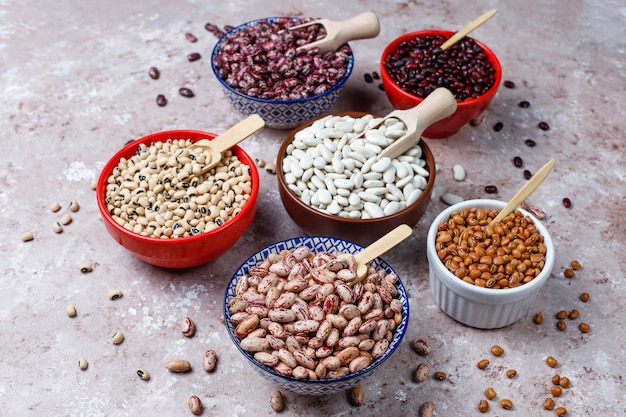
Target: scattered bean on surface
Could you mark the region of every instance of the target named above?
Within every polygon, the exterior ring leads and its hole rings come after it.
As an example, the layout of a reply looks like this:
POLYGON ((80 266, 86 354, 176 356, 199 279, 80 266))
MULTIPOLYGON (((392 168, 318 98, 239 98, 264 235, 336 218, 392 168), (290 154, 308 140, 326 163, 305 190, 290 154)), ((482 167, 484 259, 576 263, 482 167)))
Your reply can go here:
POLYGON ((270 404, 271 407, 273 411, 278 412, 282 411, 284 408, 284 403, 283 396, 280 390, 276 389, 275 389, 271 391, 269 400, 270 404))
POLYGON ((184 317, 181 321, 180 324, 180 328, 183 335, 183 336, 188 337, 192 337, 195 333, 195 325, 192 319, 188 317, 184 317))
POLYGON ((453 212, 448 220, 441 223, 438 227, 435 243, 439 258, 448 270, 460 279, 474 285, 495 289, 516 287, 532 281, 541 271, 545 262, 546 248, 542 236, 529 216, 525 216, 517 209, 492 228, 485 227, 498 214, 498 210, 489 210, 472 208, 453 212))
POLYGON ((370 83, 374 82, 373 81, 373 78, 371 74, 367 73, 366 74, 365 72, 364 77, 365 82, 370 83))
POLYGON ((117 345, 122 343, 124 339, 124 334, 120 331, 116 331, 112 337, 112 343, 117 345))
POLYGON ((489 404, 486 400, 482 399, 481 399, 477 407, 480 412, 484 413, 488 411, 489 411, 489 404))
POLYGON ((432 349, 426 341, 422 339, 415 339, 412 343, 411 345, 414 350, 420 355, 422 356, 426 356, 432 353, 432 349))
POLYGON ((565 331, 567 327, 567 324, 562 320, 557 320, 556 326, 558 330, 563 331, 565 331))
POLYGON ((155 67, 150 67, 148 71, 148 73, 151 78, 156 80, 157 79, 160 77, 160 71, 155 67))
POLYGON ((521 157, 517 156, 516 155, 513 159, 513 164, 514 162, 515 167, 521 168, 523 165, 523 161, 521 157))
POLYGON ((187 372, 191 370, 191 365, 189 361, 182 359, 176 359, 172 360, 166 361, 165 368, 172 372, 179 373, 187 372))
POLYGON ((515 88, 515 83, 513 81, 509 80, 505 80, 503 83, 503 84, 506 88, 510 88, 511 89, 515 88))
POLYGON ((548 410, 552 410, 553 409, 555 405, 554 401, 551 397, 547 397, 544 401, 543 405, 544 409, 548 410))
POLYGON ((63 228, 60 222, 57 221, 52 224, 52 230, 56 233, 62 233, 63 229, 63 228))
POLYGON ((189 88, 185 87, 182 87, 178 89, 180 95, 187 98, 191 98, 195 96, 194 92, 189 88))
POLYGON ((192 62, 201 59, 201 54, 196 52, 186 55, 189 62, 192 62))
POLYGON ((75 305, 71 304, 68 304, 65 309, 66 313, 68 316, 69 317, 75 317, 77 313, 75 305))
POLYGON ((22 234, 21 238, 23 242, 32 241, 34 238, 34 236, 32 232, 24 232, 26 233, 22 234))
POLYGON ((158 94, 156 98, 156 104, 161 107, 163 107, 167 105, 167 98, 162 94, 158 94))
POLYGON ((535 147, 537 143, 532 139, 527 139, 526 138, 525 143, 528 147, 535 147))
POLYGON ((117 289, 112 289, 114 290, 109 291, 108 296, 109 300, 116 300, 123 297, 123 293, 121 290, 117 289))
POLYGON ((565 377, 561 377, 559 381, 559 386, 561 386, 563 388, 568 388, 570 385, 570 380, 568 377, 564 376, 565 377))
POLYGON ((555 412, 556 416, 561 417, 566 415, 567 413, 567 411, 565 407, 557 407, 555 410, 555 412))
POLYGON ((149 380, 150 378, 150 374, 148 370, 144 368, 139 368, 136 372, 139 377, 143 380, 149 380))
POLYGON ((217 362, 217 354, 214 350, 208 349, 204 354, 202 360, 202 365, 203 369, 207 372, 213 372, 215 369, 217 362))
POLYGON ((490 349, 491 353, 495 356, 501 356, 504 354, 504 350, 501 346, 497 345, 493 345, 490 349))
POLYGON ((433 375, 434 379, 441 380, 445 380, 447 379, 447 375, 445 372, 441 371, 436 371, 433 375))
POLYGON ((579 318, 580 314, 580 312, 576 309, 574 309, 569 312, 567 317, 571 320, 575 320, 575 319, 579 318))
POLYGON ((589 293, 585 292, 584 292, 579 295, 579 300, 585 303, 589 301, 590 297, 589 293))
POLYGON ((200 398, 199 397, 195 395, 191 395, 188 399, 188 406, 191 413, 195 415, 199 415, 202 414, 203 410, 203 405, 200 398))
POLYGON ((287 148, 280 168, 289 189, 305 204, 324 213, 345 218, 360 219, 376 218, 390 215, 400 211, 417 201, 428 184, 429 172, 419 144, 411 148, 397 158, 377 158, 378 153, 406 132, 405 124, 395 118, 388 118, 379 126, 381 119, 369 114, 359 118, 348 116, 329 115, 298 131, 287 148), (364 137, 356 138, 358 134, 365 131, 364 137))
POLYGON ((485 192, 489 194, 493 194, 498 192, 497 186, 493 185, 488 185, 484 187, 485 192))
POLYGON ((554 368, 558 365, 558 361, 553 357, 552 356, 548 356, 546 359, 546 364, 551 367, 554 368))
POLYGON ((197 37, 191 33, 187 32, 189 33, 185 33, 185 37, 189 42, 193 43, 197 42, 197 37))
POLYGON ((502 122, 496 122, 493 127, 493 130, 497 132, 502 130, 504 126, 502 122))
POLYGON ((490 400, 493 400, 497 395, 495 391, 492 387, 488 387, 484 392, 485 396, 490 400))
POLYGON ((501 399, 500 402, 501 407, 506 410, 510 410, 513 408, 513 404, 511 400, 509 399, 501 399))
POLYGON ((583 333, 587 333, 591 331, 590 325, 584 322, 580 322, 578 326, 579 330, 583 333))
POLYGON ((507 370, 506 375, 509 378, 515 378, 513 377, 517 376, 517 371, 514 369, 509 369, 511 370, 507 370))
POLYGON ((86 370, 88 367, 88 361, 84 358, 80 358, 78 362, 79 368, 82 370, 86 370))
POLYGON ((573 260, 570 265, 573 270, 576 270, 580 269, 581 265, 579 261, 575 260, 573 260))
POLYGON ((182 238, 199 234, 218 228, 239 213, 250 197, 252 185, 249 166, 243 163, 230 151, 224 152, 222 159, 216 167, 203 174, 199 174, 211 158, 209 150, 194 146, 192 141, 180 139, 139 145, 135 154, 130 159, 122 159, 109 177, 105 198, 108 211, 116 222, 131 232, 155 238, 182 238))
POLYGON ((450 206, 461 202, 465 200, 460 196, 456 195, 452 193, 445 193, 441 195, 441 199, 444 203, 450 206))
POLYGON ((59 222, 63 225, 67 225, 71 223, 72 222, 72 218, 70 214, 69 213, 65 213, 61 218, 59 222))
POLYGON ((227 84, 241 93, 254 97, 271 100, 296 100, 315 96, 332 88, 344 77, 347 72, 351 51, 348 45, 343 45, 333 52, 321 55, 316 47, 306 51, 296 51, 297 47, 325 36, 326 30, 320 25, 310 25, 304 28, 292 30, 284 30, 288 27, 309 22, 311 18, 296 19, 278 18, 271 21, 264 19, 243 29, 230 33, 220 41, 220 45, 213 62, 220 78, 227 84))
POLYGON ((70 202, 69 209, 72 212, 76 212, 78 211, 80 207, 79 203, 75 200, 74 200, 70 202))
POLYGON ((79 268, 80 272, 85 273, 87 273, 92 272, 93 268, 91 264, 87 263, 81 263, 79 266, 79 268))
POLYGON ((546 131, 550 129, 550 127, 548 123, 542 121, 542 122, 539 123, 538 126, 540 129, 546 131))
POLYGON ((360 384, 355 385, 357 386, 352 387, 349 391, 349 400, 351 405, 358 407, 362 406, 364 403, 364 389, 362 385, 360 384))
POLYGON ((553 397, 560 397, 562 393, 562 389, 561 387, 557 385, 553 385, 551 388, 551 393, 553 397))
POLYGON ((566 319, 568 315, 567 311, 563 310, 560 310, 560 311, 556 313, 556 319, 561 320, 566 319))
POLYGON ((430 374, 430 369, 428 365, 424 363, 420 363, 415 370, 413 376, 413 380, 418 383, 422 382, 428 379, 430 374))
POLYGON ((61 208, 61 204, 59 202, 55 202, 50 206, 50 210, 53 212, 58 212, 61 208))
POLYGON ((575 275, 575 274, 574 270, 570 268, 566 268, 564 271, 564 277, 570 279, 574 277, 575 275))
POLYGON ((430 401, 425 401, 420 407, 419 413, 419 417, 432 417, 434 414, 435 407, 434 402, 430 401))
POLYGON ((536 313, 533 317, 533 322, 536 324, 542 324, 543 322, 543 315, 540 313, 536 313))
POLYGON ((265 164, 265 169, 268 173, 273 175, 276 174, 276 168, 275 164, 269 163, 267 164, 265 164))
POLYGON ((453 168, 453 176, 455 180, 456 181, 461 182, 459 181, 464 181, 466 174, 465 170, 463 166, 458 164, 455 164, 453 168))
POLYGON ((528 108, 530 106, 530 102, 526 100, 525 100, 518 102, 518 106, 522 108, 528 108))
POLYGON ((560 381, 561 378, 559 374, 555 374, 552 378, 551 381, 553 385, 559 385, 560 381))
POLYGON ((480 369, 485 369, 488 365, 489 367, 490 362, 488 359, 482 359, 477 363, 477 367, 480 369))

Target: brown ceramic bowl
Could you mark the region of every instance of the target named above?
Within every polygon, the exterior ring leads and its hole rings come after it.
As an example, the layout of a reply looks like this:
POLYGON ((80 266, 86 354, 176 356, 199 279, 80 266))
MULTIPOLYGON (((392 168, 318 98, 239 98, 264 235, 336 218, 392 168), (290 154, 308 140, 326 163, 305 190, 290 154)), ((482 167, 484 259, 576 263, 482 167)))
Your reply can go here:
MULTIPOLYGON (((288 186, 282 168, 283 160, 286 154, 287 147, 292 141, 296 133, 310 125, 324 115, 302 124, 293 130, 286 138, 279 149, 276 166, 277 167, 278 187, 282 202, 291 219, 307 234, 335 237, 366 246, 401 224, 406 224, 412 227, 418 222, 425 212, 431 199, 435 178, 435 163, 433 155, 425 141, 419 141, 422 148, 422 157, 426 162, 426 168, 429 173, 427 184, 421 195, 414 203, 400 211, 383 217, 368 219, 352 219, 324 213, 304 203, 288 186)), ((370 114, 363 112, 344 112, 333 114, 341 117, 347 115, 357 118, 370 114)), ((380 116, 373 114, 376 118, 380 116)))

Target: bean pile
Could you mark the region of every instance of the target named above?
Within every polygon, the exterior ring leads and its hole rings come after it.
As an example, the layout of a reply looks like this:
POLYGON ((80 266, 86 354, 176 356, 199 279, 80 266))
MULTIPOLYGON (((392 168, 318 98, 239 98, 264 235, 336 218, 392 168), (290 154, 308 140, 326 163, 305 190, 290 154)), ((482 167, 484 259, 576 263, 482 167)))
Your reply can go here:
POLYGON ((221 79, 233 88, 242 93, 257 98, 273 100, 296 100, 314 96, 330 89, 345 76, 351 53, 350 49, 346 44, 334 52, 329 52, 322 55, 314 48, 308 51, 296 51, 297 47, 325 37, 325 30, 319 25, 312 25, 301 29, 287 30, 288 27, 313 20, 308 18, 295 21, 290 18, 279 18, 275 20, 263 20, 228 35, 221 40, 221 46, 213 61, 221 79))
POLYGON ((478 286, 497 289, 515 287, 529 282, 539 275, 545 263, 546 247, 543 242, 543 238, 530 218, 524 217, 518 209, 490 228, 486 227, 498 214, 498 210, 489 210, 472 208, 453 212, 449 220, 439 225, 435 243, 439 258, 454 275, 467 282, 478 286))
POLYGON ((479 97, 491 88, 495 81, 495 69, 482 49, 472 38, 466 37, 451 47, 442 52, 440 46, 449 38, 442 35, 428 35, 423 37, 418 37, 401 43, 396 50, 390 53, 383 62, 386 70, 393 82, 409 93, 424 98, 437 88, 446 87, 454 94, 458 102, 471 98, 479 97))
POLYGON ((370 114, 359 118, 328 115, 296 133, 292 142, 287 148, 282 164, 282 169, 289 188, 306 204, 325 213, 346 218, 363 219, 383 217, 397 212, 417 201, 428 183, 429 171, 425 168, 426 162, 422 157, 422 147, 416 145, 397 158, 384 157, 377 160, 377 155, 396 139, 404 135, 406 128, 400 120, 391 117, 377 128, 371 128, 381 121, 370 114), (362 138, 354 139, 362 130, 367 132, 362 138))
POLYGON ((395 328, 402 321, 403 307, 398 297, 397 276, 371 266, 364 280, 351 286, 356 277, 356 267, 353 255, 322 253, 315 254, 304 245, 291 251, 287 250, 272 254, 237 280, 234 297, 228 301, 229 320, 235 326, 234 333, 240 340, 240 347, 253 354, 256 360, 280 374, 301 379, 333 379, 363 370, 384 354, 393 338, 395 328))
POLYGON ((148 146, 144 144, 139 145, 137 152, 129 159, 122 158, 108 179, 105 199, 109 213, 118 224, 135 233, 156 238, 171 238, 192 236, 215 229, 237 215, 250 197, 251 185, 250 167, 244 164, 230 151, 224 153, 219 165, 200 175, 205 163, 211 162, 210 152, 203 148, 194 146, 191 140, 170 140, 163 142, 155 142, 148 146))

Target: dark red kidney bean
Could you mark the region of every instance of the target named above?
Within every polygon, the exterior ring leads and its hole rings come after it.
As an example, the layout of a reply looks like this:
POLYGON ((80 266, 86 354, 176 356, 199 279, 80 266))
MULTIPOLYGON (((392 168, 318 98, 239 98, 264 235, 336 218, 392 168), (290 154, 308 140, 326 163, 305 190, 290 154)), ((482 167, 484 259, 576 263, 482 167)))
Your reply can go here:
POLYGON ((476 98, 483 94, 491 88, 495 81, 495 69, 480 46, 476 44, 472 38, 466 37, 451 47, 442 52, 440 46, 450 37, 441 35, 426 35, 428 36, 414 38, 401 43, 396 50, 390 52, 384 59, 383 64, 392 81, 405 91, 409 93, 423 98, 427 96, 438 87, 447 87, 455 96, 458 103, 470 98, 476 98))
POLYGON ((378 83, 378 87, 381 91, 385 91, 384 85, 381 83, 379 85, 378 83))
POLYGON ((530 147, 532 147, 536 146, 536 142, 534 140, 530 139, 526 139, 525 142, 526 145, 530 147))
POLYGON ((378 72, 374 71, 373 71, 371 75, 372 75, 373 79, 378 80, 380 79, 380 76, 378 72))
POLYGON ((572 203, 570 199, 566 197, 564 198, 563 198, 562 202, 564 206, 564 207, 569 208, 572 206, 572 203))
POLYGON ((543 121, 539 123, 538 126, 540 129, 546 131, 550 129, 550 127, 548 123, 543 121))
POLYGON ((528 108, 530 106, 530 102, 525 100, 524 101, 520 101, 518 105, 519 107, 524 108, 528 108))
POLYGON ((523 174, 525 179, 529 180, 532 176, 531 172, 530 171, 526 169, 527 170, 524 170, 523 174))
POLYGON ((188 88, 184 87, 183 87, 179 89, 179 93, 181 96, 189 98, 194 97, 194 94, 192 90, 188 88))
POLYGON ((199 53, 189 53, 187 57, 188 61, 192 62, 200 59, 201 58, 201 54, 199 53))
POLYGON ((510 88, 515 88, 515 84, 514 82, 509 80, 505 80, 503 84, 504 84, 505 87, 510 88))
POLYGON ((493 129, 493 130, 497 132, 503 129, 503 124, 502 122, 498 122, 494 124, 493 129))
POLYGON ((484 191, 485 189, 485 192, 490 194, 497 193, 497 187, 494 185, 487 185, 489 186, 485 186, 484 191))
POLYGON ((517 156, 516 155, 513 159, 513 162, 515 166, 519 168, 523 166, 523 161, 521 157, 517 156))
POLYGON ((197 42, 197 37, 191 33, 186 33, 185 36, 188 41, 193 43, 197 42))
POLYGON ((371 74, 367 73, 364 74, 364 79, 367 83, 371 83, 373 82, 373 78, 371 74))
POLYGON ((165 96, 163 94, 159 94, 158 96, 157 94, 156 102, 158 106, 163 107, 167 104, 167 100, 165 96))
POLYGON ((150 77, 154 79, 158 79, 160 76, 160 71, 155 67, 150 67, 148 72, 150 77))

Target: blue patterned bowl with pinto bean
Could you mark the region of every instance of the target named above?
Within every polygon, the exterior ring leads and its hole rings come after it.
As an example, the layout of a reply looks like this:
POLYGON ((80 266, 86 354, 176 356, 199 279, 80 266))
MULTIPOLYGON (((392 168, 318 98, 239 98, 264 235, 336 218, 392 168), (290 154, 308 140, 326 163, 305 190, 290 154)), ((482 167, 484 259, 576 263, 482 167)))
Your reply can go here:
POLYGON ((344 281, 351 271, 347 266, 337 272, 335 261, 345 255, 354 254, 362 250, 361 246, 338 238, 314 236, 287 239, 263 248, 246 260, 235 272, 228 283, 225 295, 223 314, 227 331, 237 349, 259 374, 270 383, 297 394, 319 396, 345 391, 371 377, 375 370, 390 358, 405 336, 409 320, 409 302, 405 287, 390 265, 379 257, 370 264, 367 278, 351 286, 344 281), (359 338, 358 347, 342 345, 359 338), (336 294, 323 292, 325 288, 336 288, 336 294), (383 308, 378 311, 377 298, 383 299, 383 308), (352 325, 355 335, 349 336, 348 330, 352 325), (296 289, 297 281, 302 281, 302 285, 296 289), (339 368, 335 368, 338 360, 342 362, 339 368), (275 295, 279 298, 269 302, 275 295))
POLYGON ((245 115, 258 114, 264 119, 267 127, 279 129, 289 129, 299 125, 305 121, 319 116, 328 110, 338 99, 353 69, 354 57, 348 44, 344 44, 335 51, 321 55, 317 50, 297 51, 297 47, 314 41, 325 36, 324 29, 318 25, 292 30, 288 27, 314 20, 309 18, 271 17, 247 22, 230 30, 222 36, 213 49, 211 60, 212 69, 226 96, 235 109, 245 115))

